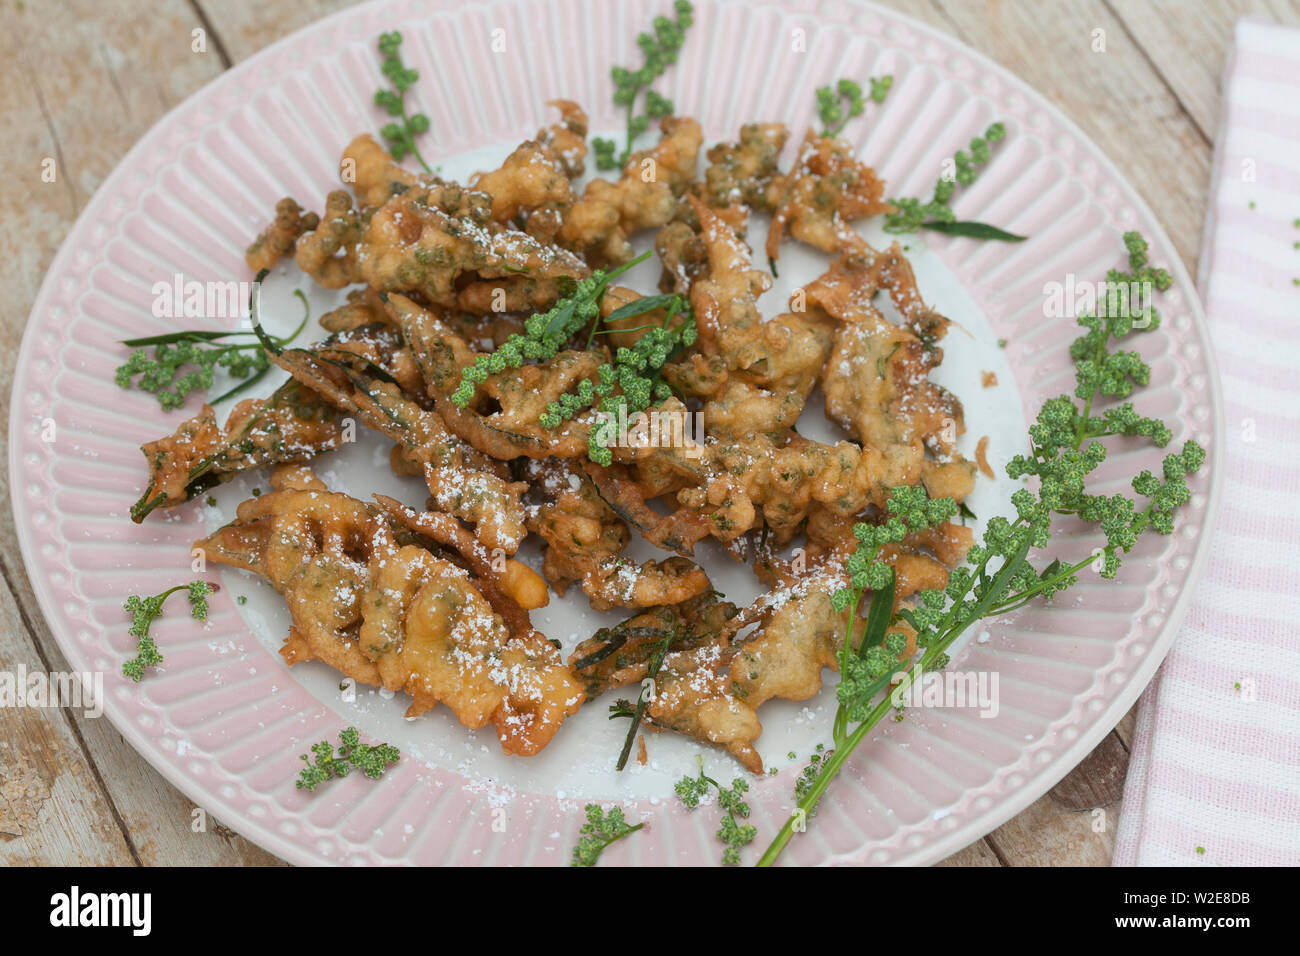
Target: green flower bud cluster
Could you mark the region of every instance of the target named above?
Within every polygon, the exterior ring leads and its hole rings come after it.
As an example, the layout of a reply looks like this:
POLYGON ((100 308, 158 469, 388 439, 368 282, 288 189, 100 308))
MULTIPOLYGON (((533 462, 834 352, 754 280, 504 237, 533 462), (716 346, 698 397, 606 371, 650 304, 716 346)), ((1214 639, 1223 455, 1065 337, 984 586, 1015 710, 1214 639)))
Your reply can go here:
MULTIPOLYGON (((585 409, 595 406, 611 418, 593 423, 589 433, 589 459, 596 463, 607 466, 612 463, 612 445, 617 436, 617 421, 642 411, 671 396, 671 388, 658 377, 663 367, 677 352, 694 344, 697 339, 697 328, 686 301, 679 296, 672 296, 664 326, 648 328, 631 346, 617 348, 614 362, 598 366, 598 380, 585 379, 571 392, 550 403, 538 420, 543 427, 556 428, 585 409), (685 320, 671 329, 667 324, 684 308, 686 312, 685 320)), ((631 314, 626 306, 623 314, 631 314)))
POLYGON ((983 137, 975 137, 970 141, 969 152, 959 150, 953 157, 955 170, 952 177, 941 177, 936 183, 931 199, 927 203, 915 198, 895 198, 888 200, 897 210, 886 216, 884 230, 893 233, 908 233, 917 231, 929 221, 954 222, 956 218, 949 205, 957 185, 968 186, 976 180, 979 166, 987 164, 991 157, 991 145, 1005 138, 1006 128, 1000 121, 989 126, 983 137))
POLYGON ((868 98, 875 103, 883 103, 893 83, 892 74, 869 80, 871 88, 869 96, 864 94, 861 85, 852 79, 842 78, 833 87, 829 85, 820 87, 815 91, 818 115, 823 125, 822 136, 830 137, 837 136, 848 122, 863 113, 868 98))
POLYGON ((677 60, 688 28, 693 24, 693 5, 687 0, 676 0, 674 7, 675 18, 660 16, 653 20, 653 32, 644 32, 638 35, 637 44, 643 56, 642 66, 635 70, 617 66, 610 71, 615 88, 614 103, 627 109, 626 142, 622 152, 618 154, 615 141, 594 137, 592 144, 597 168, 601 170, 618 169, 625 165, 630 157, 634 140, 649 129, 651 120, 672 115, 675 109, 672 101, 647 88, 677 60), (636 104, 642 90, 646 91, 644 100, 645 112, 637 115, 636 104))
POLYGON ((375 103, 396 119, 384 125, 381 132, 394 159, 399 161, 409 154, 414 155, 426 172, 432 172, 415 144, 415 137, 429 129, 430 121, 424 113, 407 114, 405 103, 405 94, 419 79, 418 71, 405 66, 400 57, 401 32, 393 31, 380 34, 378 48, 383 57, 380 70, 392 85, 392 89, 379 89, 374 96, 375 103))
POLYGON ((496 351, 477 354, 472 364, 462 369, 462 380, 450 396, 452 403, 463 408, 470 404, 478 387, 491 376, 522 366, 525 360, 545 361, 551 359, 580 330, 598 319, 601 298, 612 279, 645 260, 650 254, 646 253, 612 270, 597 270, 590 276, 576 282, 574 289, 545 313, 535 314, 525 321, 523 333, 512 334, 496 351))

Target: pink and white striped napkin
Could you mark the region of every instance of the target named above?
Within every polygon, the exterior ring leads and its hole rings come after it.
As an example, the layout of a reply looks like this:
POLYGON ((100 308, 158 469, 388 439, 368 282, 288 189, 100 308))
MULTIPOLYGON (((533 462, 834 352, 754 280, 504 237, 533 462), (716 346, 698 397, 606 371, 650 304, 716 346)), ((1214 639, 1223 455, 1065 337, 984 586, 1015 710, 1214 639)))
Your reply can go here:
POLYGON ((1300 865, 1300 244, 1300 30, 1246 19, 1238 23, 1227 68, 1198 284, 1222 376, 1226 437, 1218 461, 1223 473, 1223 501, 1209 562, 1180 635, 1142 701, 1114 853, 1114 865, 1300 865))

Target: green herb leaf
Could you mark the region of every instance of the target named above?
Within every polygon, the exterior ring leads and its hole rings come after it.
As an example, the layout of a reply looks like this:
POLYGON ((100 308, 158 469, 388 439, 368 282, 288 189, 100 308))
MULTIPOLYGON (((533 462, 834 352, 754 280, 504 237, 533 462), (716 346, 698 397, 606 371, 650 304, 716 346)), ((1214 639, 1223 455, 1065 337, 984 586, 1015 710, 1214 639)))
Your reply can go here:
POLYGON ((991 145, 1005 138, 1006 130, 1002 123, 996 122, 988 127, 983 137, 975 137, 970 141, 969 150, 958 150, 952 158, 953 169, 950 175, 941 178, 936 182, 931 199, 927 202, 912 197, 894 198, 889 200, 896 210, 886 216, 884 230, 893 233, 917 232, 921 227, 936 229, 936 223, 954 223, 956 218, 949 206, 957 185, 966 186, 974 182, 978 175, 978 169, 991 160, 991 145))
POLYGON ((740 823, 740 819, 747 819, 751 811, 748 803, 743 796, 749 789, 749 783, 741 778, 734 779, 730 788, 725 788, 704 773, 702 756, 696 755, 701 768, 697 777, 684 777, 674 785, 674 791, 687 809, 692 811, 698 808, 712 786, 718 793, 718 803, 724 812, 716 835, 725 847, 722 858, 723 865, 735 866, 741 863, 740 851, 755 839, 757 831, 754 826, 740 823))
POLYGON ((988 224, 971 221, 953 221, 931 220, 921 224, 921 228, 950 235, 985 240, 993 240, 1011 242, 1025 241, 1028 237, 1014 234, 988 224))
POLYGON ((429 129, 430 121, 424 113, 408 114, 405 99, 406 93, 419 79, 418 71, 406 67, 401 59, 399 49, 403 38, 399 31, 391 31, 380 35, 377 45, 383 56, 381 71, 392 85, 392 89, 379 89, 374 96, 375 103, 396 119, 381 128, 381 134, 388 143, 390 152, 395 160, 401 161, 408 153, 414 156, 427 173, 433 173, 415 143, 415 137, 429 129))
POLYGON ((254 325, 252 330, 215 331, 211 330, 185 330, 159 335, 124 340, 122 344, 138 348, 114 374, 119 387, 129 388, 138 375, 137 388, 155 394, 164 411, 181 407, 190 392, 211 388, 216 368, 224 369, 230 376, 244 381, 209 401, 213 405, 248 389, 262 379, 269 370, 270 362, 263 349, 276 353, 303 330, 310 316, 310 308, 302 290, 294 290, 304 305, 304 316, 298 327, 287 337, 273 339, 262 330, 256 314, 256 288, 268 272, 263 269, 254 280, 254 291, 250 296, 250 312, 254 325), (222 339, 251 335, 257 336, 257 342, 208 345, 222 339), (152 357, 143 348, 153 345, 154 351, 152 357))
POLYGON ((163 657, 150 633, 151 626, 161 615, 163 606, 170 595, 183 590, 187 592, 192 617, 196 620, 205 621, 209 611, 207 598, 217 590, 217 586, 201 580, 197 580, 187 584, 177 585, 158 594, 142 598, 134 595, 128 597, 123 607, 133 617, 128 633, 137 638, 137 656, 123 664, 122 674, 137 683, 142 679, 145 670, 162 662, 163 657))
POLYGON ((300 755, 306 766, 300 773, 296 785, 297 789, 313 791, 322 783, 330 779, 345 777, 354 769, 360 770, 364 775, 372 779, 378 779, 390 765, 397 763, 400 758, 400 750, 387 744, 367 745, 360 742, 358 728, 350 727, 340 732, 340 746, 336 754, 333 746, 326 741, 319 742, 311 747, 311 755, 300 755))
POLYGON ((642 65, 636 69, 615 66, 610 72, 615 87, 614 102, 626 110, 626 139, 623 151, 616 154, 617 146, 611 139, 595 138, 592 143, 597 169, 610 170, 622 168, 630 159, 634 140, 649 128, 651 119, 669 116, 674 112, 674 103, 648 88, 677 58, 684 41, 686 31, 693 23, 693 5, 687 0, 675 0, 673 20, 660 15, 653 20, 653 33, 640 33, 636 40, 643 57, 642 65), (644 90, 645 114, 636 113, 637 102, 644 90))
POLYGON ((865 96, 860 85, 852 79, 842 78, 833 86, 820 87, 815 91, 818 115, 823 125, 822 137, 837 137, 849 120, 863 114, 868 99, 876 103, 883 103, 893 83, 892 74, 869 79, 871 89, 869 94, 865 96))
POLYGON ((607 814, 598 804, 587 804, 585 808, 587 821, 580 829, 580 840, 574 848, 571 865, 577 867, 589 867, 594 866, 603 850, 616 841, 642 828, 644 823, 630 825, 626 822, 622 808, 612 807, 607 814))

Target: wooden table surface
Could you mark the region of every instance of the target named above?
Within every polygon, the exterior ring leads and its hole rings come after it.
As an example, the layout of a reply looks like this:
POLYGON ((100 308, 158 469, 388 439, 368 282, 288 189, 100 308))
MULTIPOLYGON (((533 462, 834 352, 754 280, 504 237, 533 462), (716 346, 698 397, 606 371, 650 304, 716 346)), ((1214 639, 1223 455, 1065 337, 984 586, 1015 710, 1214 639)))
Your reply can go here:
MULTIPOLYGON (((84 204, 133 143, 165 112, 230 67, 282 36, 348 4, 346 0, 0 0, 0 211, 5 225, 0 247, 0 422, 7 424, 13 368, 24 326, 45 271, 84 204), (42 161, 50 156, 57 162, 57 182, 42 182, 42 161), (193 52, 192 35, 205 30, 206 51, 193 52)), ((955 36, 1008 68, 1052 100, 1092 136, 1144 196, 1168 231, 1190 272, 1196 273, 1219 98, 1218 82, 1236 18, 1250 13, 1287 23, 1300 23, 1300 0, 887 0, 888 4, 955 36)), ((0 708, 0 864, 213 865, 276 864, 280 861, 216 822, 194 833, 194 806, 128 746, 106 719, 87 719, 67 709, 0 708)), ((949 865, 1105 865, 1110 861, 1133 723, 1131 712, 1084 762, 1047 795, 1009 822, 945 861, 949 865)), ((0 670, 68 669, 33 596, 12 526, 7 466, 0 470, 0 670)))

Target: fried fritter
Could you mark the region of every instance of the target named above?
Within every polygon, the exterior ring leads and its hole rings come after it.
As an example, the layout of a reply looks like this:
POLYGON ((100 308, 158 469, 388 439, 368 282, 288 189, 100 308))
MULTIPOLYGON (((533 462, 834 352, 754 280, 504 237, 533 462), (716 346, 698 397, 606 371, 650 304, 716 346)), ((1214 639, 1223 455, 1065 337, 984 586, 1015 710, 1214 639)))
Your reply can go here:
POLYGON ((422 183, 431 184, 438 182, 437 177, 418 175, 402 168, 387 151, 368 134, 362 134, 354 139, 345 149, 340 162, 340 177, 343 184, 351 186, 363 207, 374 208, 422 183))
POLYGON ((648 150, 633 153, 624 167, 621 178, 614 183, 598 178, 591 181, 582 195, 565 214, 557 238, 563 245, 580 253, 593 265, 618 264, 633 258, 627 236, 640 229, 662 226, 672 220, 676 207, 676 198, 693 178, 703 137, 699 124, 691 118, 665 117, 660 124, 662 136, 658 145, 648 150))
POLYGON ((292 197, 285 197, 276 204, 276 217, 248 248, 245 253, 245 261, 254 272, 272 268, 279 260, 293 251, 300 236, 317 228, 320 218, 316 213, 305 212, 292 197))
POLYGON ((767 193, 767 205, 774 210, 766 244, 766 254, 773 262, 779 258, 781 242, 787 230, 795 238, 826 252, 835 252, 854 234, 848 224, 856 220, 892 211, 893 207, 883 199, 884 184, 870 167, 857 160, 847 142, 831 137, 821 136, 809 129, 790 172, 772 180, 767 193))
POLYGON ((421 406, 383 366, 392 366, 394 356, 402 352, 389 329, 363 326, 325 350, 286 350, 274 360, 298 379, 311 384, 331 404, 399 444, 405 464, 420 469, 437 507, 474 525, 476 534, 489 546, 514 554, 526 533, 521 497, 527 485, 508 481, 503 465, 475 451, 449 432, 436 412, 421 406))
POLYGON ((564 595, 569 585, 580 582, 608 562, 615 561, 631 538, 627 526, 600 496, 593 482, 580 470, 561 459, 529 460, 524 475, 549 499, 531 510, 527 520, 528 531, 538 534, 547 544, 542 573, 559 595, 564 595))
POLYGON ((315 391, 291 379, 265 399, 244 399, 233 408, 222 431, 217 425, 213 408, 205 404, 200 414, 182 424, 175 433, 141 446, 149 466, 149 481, 139 501, 131 508, 132 519, 138 522, 156 508, 173 508, 239 473, 272 464, 306 460, 320 452, 340 446, 341 432, 334 409, 315 391))
POLYGON ((728 749, 749 771, 762 773, 762 760, 752 746, 762 729, 753 708, 731 691, 729 681, 721 672, 728 662, 727 623, 736 613, 735 606, 719 600, 711 590, 677 605, 651 608, 629 618, 613 628, 603 629, 577 647, 569 662, 590 699, 607 690, 640 682, 648 676, 651 659, 666 641, 669 645, 653 687, 642 692, 649 694, 645 717, 651 726, 674 731, 728 749))
POLYGON ((578 709, 584 695, 552 644, 532 629, 514 635, 465 570, 416 543, 409 532, 387 514, 344 495, 321 490, 315 477, 301 470, 273 477, 274 491, 240 504, 235 522, 195 544, 214 560, 261 574, 286 598, 294 622, 282 653, 288 663, 319 659, 358 681, 407 692, 414 698, 407 716, 417 716, 439 703, 446 703, 467 728, 493 723, 506 753, 534 754, 547 744, 565 717, 578 709))
POLYGON ((558 107, 562 114, 561 122, 540 130, 534 139, 526 141, 516 148, 498 169, 479 174, 470 180, 471 186, 491 196, 491 218, 503 224, 521 217, 525 219, 524 229, 536 238, 550 241, 559 229, 563 215, 576 199, 570 180, 583 172, 586 144, 587 117, 579 107, 570 101, 558 100, 550 104, 558 107))
POLYGON ((315 229, 302 235, 298 240, 295 249, 295 259, 299 268, 325 288, 336 289, 361 281, 363 277, 361 265, 363 254, 359 248, 372 211, 355 209, 352 196, 345 190, 335 190, 328 193, 324 213, 315 229))
POLYGON ((391 547, 392 533, 388 521, 355 499, 328 491, 286 488, 251 498, 238 506, 236 520, 194 544, 209 560, 258 573, 285 598, 294 625, 280 654, 291 664, 316 658, 361 683, 378 684, 381 676, 372 659, 363 652, 357 637, 363 614, 362 599, 369 587, 369 559, 375 549, 391 547))
POLYGON ((384 555, 382 561, 371 560, 372 584, 363 596, 364 618, 359 631, 359 646, 375 663, 383 687, 407 692, 414 698, 407 716, 419 715, 440 702, 450 707, 464 726, 474 729, 493 722, 505 753, 525 756, 539 752, 554 735, 565 717, 577 711, 584 695, 552 644, 535 631, 521 638, 512 635, 464 570, 416 546, 407 545, 384 555))
POLYGON ((373 212, 361 238, 360 278, 380 292, 415 292, 431 305, 456 306, 460 278, 470 273, 484 279, 503 279, 525 274, 534 279, 581 278, 589 274, 588 266, 575 254, 491 219, 492 196, 458 185, 445 183, 430 187, 416 186, 393 198, 373 212))
POLYGON ((790 133, 783 123, 751 123, 741 127, 739 141, 733 144, 721 143, 710 148, 707 154, 709 164, 704 173, 702 190, 704 198, 714 207, 723 207, 741 204, 755 210, 772 211, 774 198, 772 184, 779 174, 778 159, 790 133))

